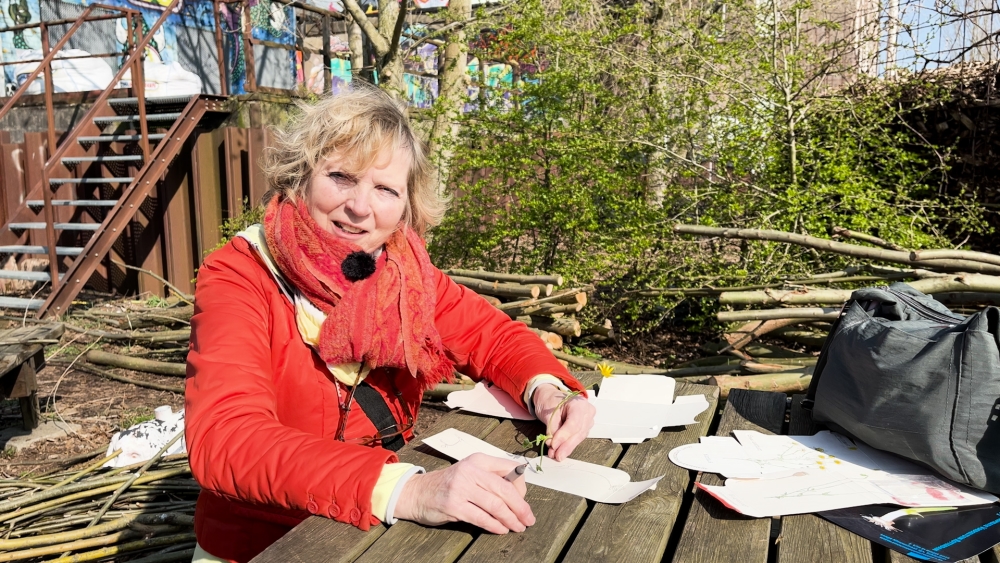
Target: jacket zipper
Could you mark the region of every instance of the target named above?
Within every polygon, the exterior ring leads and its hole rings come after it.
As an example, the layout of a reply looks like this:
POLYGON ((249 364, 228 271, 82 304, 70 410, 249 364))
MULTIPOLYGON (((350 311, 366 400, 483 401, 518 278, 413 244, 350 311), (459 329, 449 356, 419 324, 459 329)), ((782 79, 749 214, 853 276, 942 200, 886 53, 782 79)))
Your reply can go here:
POLYGON ((885 291, 900 299, 900 300, 923 316, 936 321, 945 323, 953 327, 956 323, 964 321, 965 319, 956 315, 947 315, 932 309, 921 303, 908 294, 885 287, 885 291))

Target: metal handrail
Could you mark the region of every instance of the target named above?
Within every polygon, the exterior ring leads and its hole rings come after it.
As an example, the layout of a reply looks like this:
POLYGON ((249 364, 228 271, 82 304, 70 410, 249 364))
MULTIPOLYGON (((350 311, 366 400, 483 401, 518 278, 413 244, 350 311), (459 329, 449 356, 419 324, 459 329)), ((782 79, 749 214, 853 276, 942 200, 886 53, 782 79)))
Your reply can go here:
MULTIPOLYGON (((27 79, 6 102, 0 109, 0 120, 13 108, 17 101, 40 74, 48 68, 52 60, 57 60, 56 55, 85 21, 98 21, 106 19, 115 19, 129 16, 136 11, 128 9, 108 6, 100 4, 90 4, 85 10, 74 22, 72 26, 41 61, 27 79), (121 14, 113 17, 103 17, 93 20, 86 18, 95 9, 101 9, 119 12, 121 14)), ((31 27, 45 27, 69 22, 60 22, 50 24, 41 22, 36 24, 25 24, 31 27)), ((25 28, 22 26, 15 26, 19 28, 25 28)))
MULTIPOLYGON (((71 144, 69 141, 77 137, 77 130, 87 126, 108 99, 114 89, 113 86, 119 82, 124 75, 125 71, 138 62, 144 57, 146 47, 180 0, 172 0, 169 5, 165 7, 163 13, 140 41, 133 49, 131 54, 122 64, 109 85, 95 101, 88 112, 80 120, 78 124, 67 137, 67 141, 58 148, 46 162, 45 169, 46 174, 59 162, 71 144)), ((142 86, 141 76, 137 76, 133 72, 132 81, 134 86, 137 82, 142 86)), ((140 102, 144 101, 140 95, 140 102)), ((139 107, 143 107, 142 102, 139 107)))

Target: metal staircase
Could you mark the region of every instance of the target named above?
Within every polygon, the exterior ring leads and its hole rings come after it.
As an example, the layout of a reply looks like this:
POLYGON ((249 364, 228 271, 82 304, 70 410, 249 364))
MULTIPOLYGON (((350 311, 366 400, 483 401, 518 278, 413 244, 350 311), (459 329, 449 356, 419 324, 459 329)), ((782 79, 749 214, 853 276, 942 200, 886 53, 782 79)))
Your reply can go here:
MULTIPOLYGON (((47 256, 49 260, 49 272, 33 272, 0 270, 0 278, 49 282, 52 288, 46 299, 0 297, 0 306, 36 311, 37 316, 63 313, 100 266, 102 261, 188 140, 201 127, 214 127, 227 113, 224 98, 204 95, 191 97, 149 98, 145 96, 141 61, 145 47, 179 0, 173 0, 161 17, 137 43, 111 83, 73 130, 66 135, 46 161, 40 180, 30 187, 27 197, 0 229, 0 254, 47 256), (111 97, 123 91, 114 88, 129 67, 133 76, 131 97, 111 97), (42 245, 29 241, 46 241, 42 245)), ((55 52, 48 54, 44 63, 47 67, 55 52)))

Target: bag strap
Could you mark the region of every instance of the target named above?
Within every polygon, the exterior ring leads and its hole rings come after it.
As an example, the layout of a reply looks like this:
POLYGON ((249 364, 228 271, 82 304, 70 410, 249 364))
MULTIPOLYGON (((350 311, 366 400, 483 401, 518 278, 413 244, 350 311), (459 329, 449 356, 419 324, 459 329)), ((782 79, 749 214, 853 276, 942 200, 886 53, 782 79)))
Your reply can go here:
POLYGON ((806 395, 801 404, 802 408, 809 411, 813 410, 818 384, 822 373, 828 360, 829 350, 832 341, 840 326, 845 315, 849 308, 856 301, 852 300, 848 300, 842 308, 837 318, 834 322, 822 347, 816 364, 814 368, 812 377, 806 395))
MULTIPOLYGON (((355 394, 355 400, 365 414, 374 425, 377 431, 384 431, 388 433, 396 431, 398 424, 382 395, 365 381, 358 384, 355 394)), ((401 433, 381 442, 381 447, 394 452, 402 448, 405 442, 401 433)))

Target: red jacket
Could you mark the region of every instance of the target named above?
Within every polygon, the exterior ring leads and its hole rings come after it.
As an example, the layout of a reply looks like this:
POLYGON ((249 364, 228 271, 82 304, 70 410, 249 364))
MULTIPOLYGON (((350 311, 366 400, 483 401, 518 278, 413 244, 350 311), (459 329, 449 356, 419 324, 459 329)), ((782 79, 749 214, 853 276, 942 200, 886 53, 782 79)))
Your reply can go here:
MULTIPOLYGON (((379 520, 371 515, 371 495, 383 464, 397 462, 396 454, 379 447, 348 444, 334 440, 339 420, 338 383, 298 334, 293 307, 244 239, 237 238, 207 258, 198 275, 186 385, 186 437, 192 473, 203 489, 196 506, 195 529, 199 544, 211 555, 237 562, 248 561, 312 513, 365 529, 379 520)), ((435 322, 448 354, 462 373, 493 382, 520 402, 527 382, 536 374, 555 374, 571 389, 582 388, 533 333, 438 271, 435 322)), ((402 405, 387 382, 390 377, 415 415, 422 397, 415 378, 403 371, 374 369, 366 379, 384 398, 398 420, 406 420, 402 405)), ((357 406, 348 418, 346 437, 372 435, 377 430, 357 406)))

